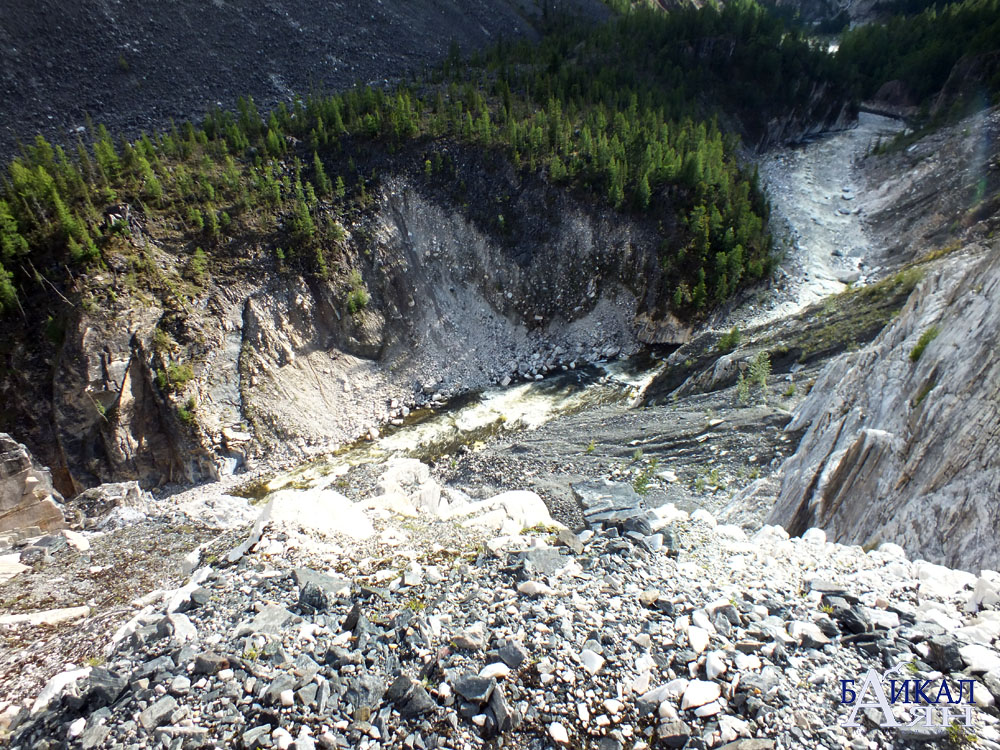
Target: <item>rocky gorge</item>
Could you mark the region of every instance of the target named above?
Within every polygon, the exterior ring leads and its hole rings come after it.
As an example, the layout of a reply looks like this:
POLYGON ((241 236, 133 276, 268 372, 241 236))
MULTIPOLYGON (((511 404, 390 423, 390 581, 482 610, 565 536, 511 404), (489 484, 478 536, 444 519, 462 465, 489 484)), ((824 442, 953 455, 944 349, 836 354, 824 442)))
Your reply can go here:
MULTIPOLYGON (((715 352, 718 333, 696 334, 661 363, 580 376, 582 385, 564 384, 559 408, 549 395, 515 415, 525 392, 474 422, 489 400, 388 434, 355 454, 263 480, 250 494, 266 501, 255 507, 234 493, 246 482, 235 475, 179 494, 103 489, 67 502, 64 515, 82 532, 11 538, 7 565, 4 673, 5 718, 12 747, 79 746, 473 747, 490 741, 516 747, 873 747, 962 741, 948 728, 884 729, 873 715, 861 730, 841 727, 840 681, 904 664, 912 679, 974 682, 975 725, 967 731, 985 748, 999 743, 992 706, 999 690, 995 619, 998 578, 988 570, 987 503, 953 516, 966 526, 926 524, 918 490, 923 474, 889 463, 904 455, 882 420, 906 414, 901 407, 850 401, 899 387, 871 373, 911 372, 920 381, 902 394, 914 410, 928 371, 940 374, 940 409, 971 409, 955 424, 988 426, 936 449, 983 457, 984 465, 955 467, 943 491, 965 493, 968 504, 990 489, 989 393, 966 384, 986 365, 990 356, 944 359, 939 346, 989 345, 989 278, 995 269, 987 221, 969 221, 958 247, 899 271, 890 254, 865 256, 862 271, 885 280, 802 307, 824 278, 805 255, 790 255, 785 300, 749 298, 729 315, 745 324, 741 342, 729 356, 715 352), (911 506, 891 522, 844 515, 881 512, 853 482, 892 481, 911 506), (736 394, 741 368, 763 350, 771 352, 771 378, 747 403, 736 394), (941 332, 912 357, 918 338, 933 323, 941 332), (948 557, 941 540, 951 538, 965 555, 948 557), (429 437, 466 429, 471 441, 429 437), (846 424, 827 431, 824 409, 846 424), (38 628, 48 628, 48 640, 31 645, 38 628), (397 456, 414 451, 433 466, 397 456), (54 580, 77 581, 57 594, 54 580), (132 571, 111 584, 109 571, 132 571), (911 552, 871 532, 901 540, 911 552)), ((856 163, 851 196, 866 196, 871 159, 856 163)), ((528 370, 517 374, 530 392, 546 383, 528 370)), ((969 210, 958 205, 939 209, 947 222, 969 210)), ((835 218, 844 198, 826 193, 835 218)))
MULTIPOLYGON (((105 221, 123 228, 99 269, 79 276, 68 319, 44 327, 51 346, 23 339, 5 353, 0 416, 18 429, 0 435, 0 745, 16 748, 560 748, 803 748, 1000 747, 1000 577, 997 568, 1000 287, 1000 112, 995 107, 926 133, 846 106, 815 97, 815 110, 770 124, 756 160, 777 247, 774 272, 699 316, 675 315, 671 270, 660 251, 689 222, 613 209, 490 152, 448 142, 443 174, 420 144, 395 144, 372 194, 334 222, 345 264, 324 278, 288 270, 281 250, 225 237, 210 275, 198 271, 178 229, 136 206, 115 205, 105 221), (893 701, 862 704, 871 680, 892 690, 893 701), (146 264, 152 287, 138 285, 123 248, 146 264)), ((544 12, 502 4, 483 12, 485 35, 513 14, 527 22, 544 12)))

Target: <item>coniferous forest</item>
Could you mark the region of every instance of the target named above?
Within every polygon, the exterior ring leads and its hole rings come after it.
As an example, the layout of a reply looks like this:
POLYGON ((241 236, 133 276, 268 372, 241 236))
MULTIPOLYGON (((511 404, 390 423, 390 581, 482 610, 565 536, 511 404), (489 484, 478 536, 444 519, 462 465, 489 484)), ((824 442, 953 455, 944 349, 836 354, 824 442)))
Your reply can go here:
POLYGON ((456 48, 442 66, 395 88, 356 87, 337 94, 316 92, 269 112, 259 112, 251 99, 240 99, 233 111, 214 110, 200 123, 179 123, 131 141, 116 138, 98 123, 76 144, 53 145, 39 137, 8 165, 0 190, 0 315, 14 315, 33 291, 68 288, 74 278, 99 270, 112 257, 138 287, 155 283, 153 263, 122 238, 130 229, 111 208, 120 204, 182 234, 192 284, 213 271, 214 257, 236 237, 269 249, 280 272, 348 276, 339 251, 344 237, 342 218, 366 210, 383 174, 369 162, 374 151, 417 162, 427 180, 448 178, 451 144, 497 152, 523 174, 537 175, 617 211, 648 217, 681 230, 664 233, 660 261, 674 282, 671 306, 682 317, 696 316, 768 273, 773 263, 767 204, 752 166, 741 155, 741 135, 755 143, 773 120, 808 111, 818 95, 846 101, 850 93, 865 95, 889 77, 904 77, 922 97, 940 85, 961 49, 996 45, 997 0, 975 0, 846 34, 839 55, 831 55, 751 1, 739 0, 723 6, 671 11, 631 10, 596 28, 556 18, 540 43, 505 43, 464 60, 456 48))
POLYGON ((872 97, 882 84, 889 81, 902 81, 916 104, 925 104, 942 89, 956 64, 963 59, 983 58, 985 75, 980 84, 981 105, 995 103, 1000 95, 1000 66, 994 61, 1000 50, 1000 3, 996 0, 967 0, 950 4, 933 4, 912 15, 895 15, 885 23, 863 25, 844 33, 835 61, 851 81, 854 95, 863 98, 872 97))

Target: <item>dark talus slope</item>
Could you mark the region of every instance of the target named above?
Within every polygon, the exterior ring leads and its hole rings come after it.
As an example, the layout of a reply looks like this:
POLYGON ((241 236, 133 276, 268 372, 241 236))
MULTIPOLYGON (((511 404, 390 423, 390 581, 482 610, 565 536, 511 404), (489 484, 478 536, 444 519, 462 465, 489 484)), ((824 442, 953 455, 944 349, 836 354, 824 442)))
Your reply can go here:
POLYGON ((272 0, 264 3, 233 0, 127 3, 116 0, 42 0, 30 3, 5 0, 0 4, 0 155, 13 153, 18 140, 30 140, 37 132, 65 141, 68 131, 84 125, 86 114, 119 132, 133 135, 168 121, 200 117, 215 101, 230 107, 236 94, 250 95, 267 108, 313 88, 343 88, 359 81, 366 83, 406 78, 410 72, 441 61, 454 39, 464 51, 487 46, 504 37, 533 37, 542 18, 542 5, 593 18, 606 18, 607 10, 599 0, 563 0, 541 3, 530 0, 451 0, 328 2, 305 0, 272 0))

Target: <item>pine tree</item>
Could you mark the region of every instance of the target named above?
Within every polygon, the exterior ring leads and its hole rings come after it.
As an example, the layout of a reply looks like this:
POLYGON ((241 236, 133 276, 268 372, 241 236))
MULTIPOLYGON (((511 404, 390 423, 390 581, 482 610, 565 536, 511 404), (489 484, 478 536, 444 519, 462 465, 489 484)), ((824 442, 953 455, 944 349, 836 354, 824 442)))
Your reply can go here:
POLYGON ((9 262, 15 258, 28 253, 29 247, 24 237, 19 233, 16 219, 11 212, 9 204, 5 200, 0 200, 0 260, 9 262))
POLYGON ((322 161, 319 156, 318 153, 314 152, 313 168, 314 170, 314 181, 317 194, 321 196, 326 196, 330 195, 333 189, 332 185, 324 169, 322 161))
POLYGON ((651 191, 648 179, 648 174, 644 172, 639 179, 636 190, 636 198, 639 205, 640 209, 644 210, 649 207, 651 198, 651 191))

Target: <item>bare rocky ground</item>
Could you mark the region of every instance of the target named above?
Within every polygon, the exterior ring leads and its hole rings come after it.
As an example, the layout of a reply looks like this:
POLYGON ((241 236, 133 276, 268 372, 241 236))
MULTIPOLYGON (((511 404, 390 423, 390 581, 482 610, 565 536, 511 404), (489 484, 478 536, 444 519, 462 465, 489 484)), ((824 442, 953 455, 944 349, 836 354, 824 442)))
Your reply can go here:
POLYGON ((1000 689, 1000 653, 991 644, 1000 632, 998 580, 908 559, 891 543, 871 551, 829 543, 818 529, 793 540, 774 526, 749 534, 700 510, 690 515, 669 503, 651 511, 625 482, 576 483, 588 528, 578 535, 554 527, 537 495, 516 492, 479 505, 449 492, 410 462, 388 467, 379 494, 361 505, 332 492, 275 496, 245 541, 230 533, 191 554, 180 587, 153 592, 131 607, 125 622, 90 660, 69 657, 33 701, 20 698, 38 670, 29 664, 3 679, 14 704, 0 708, 11 748, 95 747, 380 748, 598 748, 608 750, 678 747, 746 750, 811 747, 844 750, 915 747, 946 748, 975 736, 978 747, 1000 748, 994 704, 1000 689), (852 709, 838 702, 841 678, 858 687, 869 669, 930 692, 932 709, 941 696, 970 709, 968 727, 921 726, 921 700, 893 709, 901 727, 879 728, 885 718, 877 708, 854 714, 856 727, 843 726, 852 709), (287 516, 310 497, 315 503, 309 514, 287 516))
POLYGON ((128 138, 173 120, 198 119, 213 103, 231 109, 238 95, 253 96, 262 110, 316 89, 327 90, 406 79, 410 73, 441 62, 453 39, 466 52, 495 43, 502 38, 533 36, 544 9, 565 8, 584 17, 603 18, 608 10, 597 0, 569 0, 541 3, 530 0, 448 0, 332 2, 301 0, 269 0, 263 3, 232 0, 126 3, 119 0, 85 0, 81 2, 4 0, 0 5, 0 157, 14 154, 17 143, 41 134, 72 146, 87 117, 128 138))

